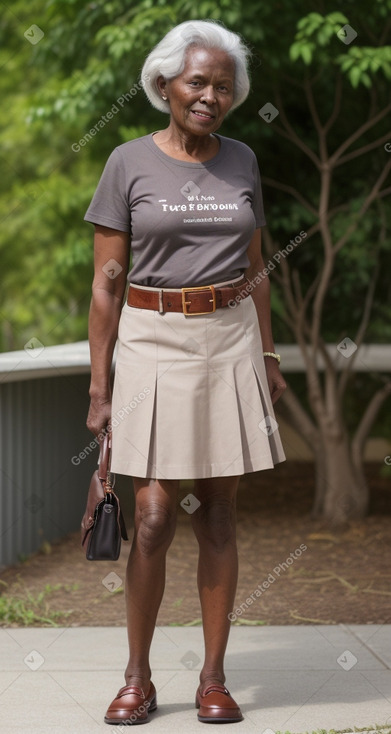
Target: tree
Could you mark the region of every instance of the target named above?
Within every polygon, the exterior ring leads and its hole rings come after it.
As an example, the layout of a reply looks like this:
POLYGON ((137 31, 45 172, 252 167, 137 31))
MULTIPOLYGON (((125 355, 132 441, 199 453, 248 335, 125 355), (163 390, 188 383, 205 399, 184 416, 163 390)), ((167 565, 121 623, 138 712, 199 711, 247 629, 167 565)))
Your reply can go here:
MULTIPOLYGON (((301 69, 300 76, 289 80, 303 101, 303 111, 311 122, 312 134, 309 140, 289 117, 289 97, 283 94, 284 82, 275 86, 275 101, 280 123, 273 123, 273 132, 283 137, 310 162, 316 173, 309 175, 310 186, 292 180, 292 175, 279 178, 263 177, 264 183, 290 196, 308 213, 310 224, 304 244, 296 245, 300 238, 291 241, 297 249, 296 254, 280 258, 280 270, 272 273, 281 291, 286 306, 282 317, 301 349, 306 369, 309 409, 305 408, 290 386, 282 398, 282 411, 299 431, 314 453, 316 464, 316 490, 313 513, 337 524, 363 515, 367 512, 369 495, 363 468, 364 445, 381 405, 391 393, 391 378, 379 375, 380 385, 363 408, 361 418, 350 436, 343 407, 345 395, 352 382, 352 369, 369 326, 379 272, 391 247, 386 232, 391 219, 385 202, 390 193, 391 156, 387 154, 390 136, 387 117, 391 111, 386 84, 381 77, 391 80, 391 47, 383 45, 390 27, 389 21, 382 27, 377 37, 372 35, 372 46, 354 46, 355 31, 344 14, 335 12, 328 15, 311 13, 299 21, 295 41, 290 48, 290 58, 301 69), (351 299, 356 295, 361 301, 347 303, 354 316, 344 314, 350 331, 341 333, 339 321, 333 331, 331 323, 342 306, 344 292, 351 299), (322 117, 318 102, 321 92, 330 91, 330 76, 335 78, 333 100, 329 114, 322 117), (343 356, 336 361, 326 348, 326 338, 334 331, 336 357, 338 347, 343 356), (367 88, 366 104, 357 110, 355 91, 360 84, 367 88), (347 105, 353 103, 356 113, 348 126, 341 118, 347 105), (336 53, 337 35, 347 44, 344 53, 336 53), (330 130, 339 122, 339 131, 330 141, 330 130), (319 369, 319 359, 324 362, 324 374, 319 369), (348 190, 348 197, 341 190, 343 182, 348 190), (369 252, 365 242, 373 244, 369 252), (342 339, 354 333, 353 339, 342 339)), ((281 248, 270 232, 265 232, 268 255, 274 257, 281 248)))
POLYGON ((390 138, 388 89, 391 76, 390 47, 386 45, 390 28, 391 0, 375 0, 369 15, 366 0, 356 0, 346 16, 346 0, 313 0, 291 4, 288 0, 266 3, 261 0, 203 0, 198 6, 188 0, 93 0, 33 0, 30 4, 17 0, 1 22, 2 62, 9 72, 1 80, 3 103, 1 118, 7 170, 12 171, 11 184, 0 180, 0 257, 5 268, 1 307, 7 324, 3 339, 4 348, 18 348, 34 333, 45 344, 86 338, 92 262, 91 229, 82 219, 107 156, 115 145, 159 128, 166 120, 147 104, 138 84, 142 62, 153 45, 176 23, 201 17, 220 20, 243 36, 252 48, 252 92, 246 102, 225 121, 220 133, 246 141, 259 155, 268 223, 263 246, 272 265, 272 303, 276 341, 299 343, 305 360, 307 391, 301 392, 293 379, 278 409, 298 428, 314 453, 317 475, 314 513, 335 522, 364 515, 369 500, 362 467, 363 444, 378 411, 390 391, 388 376, 370 375, 365 387, 365 406, 360 405, 361 383, 352 370, 358 351, 346 360, 340 356, 338 370, 324 345, 338 344, 348 336, 358 345, 364 340, 389 341, 391 334, 390 282, 386 270, 391 246, 386 234, 391 216, 387 203, 391 154, 384 147, 390 138), (41 27, 46 35, 34 47, 23 38, 23 30, 33 23, 41 27), (325 371, 319 370, 318 359, 324 359, 325 371), (277 264, 274 255, 286 251, 277 264), (24 299, 18 297, 22 279, 24 299), (362 412, 355 426, 351 418, 362 412))
MULTIPOLYGON (((70 147, 78 132, 76 124, 62 122, 54 112, 55 119, 50 122, 40 117, 36 104, 48 79, 54 80, 38 57, 40 46, 48 41, 50 34, 45 0, 33 0, 29 3, 18 0, 2 14, 0 25, 2 74, 0 80, 2 102, 0 116, 1 161, 3 174, 0 180, 0 265, 2 274, 0 343, 3 350, 20 349, 33 335, 46 345, 86 338, 86 316, 88 309, 92 259, 91 244, 82 221, 81 208, 93 190, 92 176, 99 177, 100 164, 76 157, 70 147), (33 24, 44 32, 42 39, 35 43, 34 32, 30 40, 24 35, 33 24), (37 121, 33 123, 31 111, 34 104, 37 121)), ((57 92, 60 80, 56 76, 57 92)))

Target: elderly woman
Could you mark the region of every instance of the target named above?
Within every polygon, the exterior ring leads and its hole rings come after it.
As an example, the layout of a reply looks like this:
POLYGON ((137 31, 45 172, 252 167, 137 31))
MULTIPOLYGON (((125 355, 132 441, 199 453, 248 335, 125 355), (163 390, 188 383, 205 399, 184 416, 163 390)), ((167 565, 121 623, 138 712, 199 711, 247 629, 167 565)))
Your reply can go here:
POLYGON ((199 545, 198 588, 202 612, 205 653, 196 700, 199 720, 207 723, 238 722, 244 717, 225 686, 224 661, 237 582, 238 564, 235 530, 236 494, 241 474, 269 468, 285 459, 272 406, 286 388, 273 342, 270 317, 269 283, 261 252, 261 226, 265 224, 259 171, 254 153, 247 145, 216 133, 227 114, 243 102, 250 91, 247 70, 248 50, 237 35, 212 21, 183 22, 168 33, 146 58, 141 77, 150 104, 171 116, 166 128, 120 145, 111 153, 85 218, 95 224, 95 267, 89 325, 91 360, 90 409, 86 425, 96 435, 108 426, 112 431, 112 471, 133 477, 135 501, 134 535, 127 568, 126 593, 129 659, 125 674, 125 682, 105 714, 107 724, 145 723, 157 705, 148 657, 165 584, 166 553, 174 536, 180 479, 194 479, 194 486, 185 503, 199 545), (111 394, 110 371, 117 335, 118 347, 113 390, 111 394), (130 252, 133 264, 127 276, 130 252))

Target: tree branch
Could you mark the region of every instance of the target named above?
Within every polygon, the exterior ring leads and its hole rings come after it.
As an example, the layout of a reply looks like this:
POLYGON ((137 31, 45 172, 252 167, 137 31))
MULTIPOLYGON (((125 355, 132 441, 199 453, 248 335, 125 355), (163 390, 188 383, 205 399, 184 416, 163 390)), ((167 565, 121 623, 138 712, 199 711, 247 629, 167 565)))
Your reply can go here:
POLYGON ((377 91, 374 85, 372 85, 369 91, 370 95, 370 103, 368 111, 368 120, 372 118, 376 113, 376 112, 378 105, 378 100, 377 91))
POLYGON ((334 106, 331 114, 329 118, 326 122, 323 129, 326 135, 329 131, 337 118, 338 118, 340 110, 342 95, 342 90, 343 82, 341 73, 338 73, 336 83, 335 89, 334 106))
POLYGON ((372 188, 355 218, 355 220, 349 228, 345 232, 340 239, 334 246, 334 253, 336 254, 344 245, 351 235, 357 228, 361 219, 364 215, 369 207, 375 199, 380 198, 384 195, 384 191, 380 192, 380 188, 391 169, 391 158, 390 158, 372 188))
POLYGON ((304 143, 298 136, 290 124, 287 118, 281 96, 278 89, 276 92, 276 99, 280 115, 286 130, 285 131, 277 125, 274 125, 274 129, 280 134, 286 137, 296 144, 296 146, 302 150, 313 162, 318 169, 320 168, 320 161, 317 155, 313 152, 311 148, 304 143))
POLYGON ((270 186, 274 188, 285 192, 291 195, 298 200, 300 204, 304 207, 312 214, 317 218, 317 211, 300 193, 297 189, 292 186, 286 185, 279 182, 273 179, 268 177, 262 176, 262 183, 270 186))
POLYGON ((302 351, 303 357, 308 366, 309 357, 307 347, 301 326, 301 322, 299 318, 299 307, 295 299, 290 276, 290 269, 285 257, 280 261, 281 273, 281 285, 285 301, 287 306, 287 310, 290 314, 292 323, 292 330, 302 351))
POLYGON ((316 426, 310 418, 307 412, 305 411, 297 397, 289 385, 279 400, 278 407, 278 411, 282 417, 286 419, 289 424, 297 430, 311 450, 315 451, 316 445, 319 441, 319 432, 316 426))
POLYGON ((304 82, 304 88, 306 96, 308 107, 309 107, 314 124, 319 136, 323 133, 323 128, 318 114, 313 95, 311 83, 307 77, 304 82))
POLYGON ((262 230, 262 239, 263 243, 267 256, 272 257, 275 253, 279 251, 278 243, 274 241, 271 235, 268 227, 262 230))
POLYGON ((352 453, 358 460, 362 459, 362 456, 366 439, 380 409, 383 403, 391 393, 391 380, 388 380, 383 387, 378 390, 372 397, 362 417, 352 441, 352 453))
MULTIPOLYGON (((290 86, 295 86, 301 90, 302 92, 302 83, 298 81, 294 78, 280 70, 279 73, 279 78, 288 82, 290 86)), ((270 71, 273 71, 270 66, 269 67, 270 71)))
POLYGON ((317 168, 319 168, 320 163, 317 156, 303 142, 296 136, 289 133, 281 127, 275 123, 273 123, 273 128, 275 132, 297 145, 314 163, 317 168))
MULTIPOLYGON (((306 335, 309 331, 309 327, 305 319, 305 312, 311 297, 316 290, 320 276, 317 276, 307 292, 302 304, 298 306, 293 292, 290 274, 290 268, 286 258, 282 258, 280 262, 281 272, 281 276, 277 276, 274 270, 274 277, 278 278, 284 297, 287 307, 287 311, 289 315, 289 325, 301 350, 306 367, 308 378, 308 382, 311 387, 310 396, 313 406, 317 406, 319 411, 322 411, 322 393, 320 381, 316 363, 316 350, 310 350, 306 339, 306 335)), ((265 247, 269 252, 273 252, 272 239, 267 229, 264 232, 265 247)), ((307 232, 307 240, 319 229, 319 221, 307 232)))
POLYGON ((350 204, 340 204, 342 205, 338 205, 328 211, 328 219, 330 219, 338 213, 342 211, 349 212, 350 208, 350 204))
POLYGON ((319 117, 314 99, 312 87, 310 81, 306 78, 304 85, 308 106, 314 123, 315 128, 318 134, 320 159, 324 165, 327 160, 328 155, 327 152, 326 138, 323 127, 319 118, 319 117))
POLYGON ((385 24, 382 32, 379 39, 378 43, 379 47, 383 46, 385 44, 387 37, 388 39, 388 34, 391 27, 391 19, 389 18, 388 18, 385 24))
POLYGON ((359 156, 364 154, 386 142, 390 139, 390 133, 388 133, 383 136, 375 141, 355 150, 339 159, 339 161, 334 165, 337 167, 359 156))
POLYGON ((301 286, 300 277, 296 268, 292 272, 292 282, 297 304, 299 309, 301 310, 303 305, 303 299, 301 286))
MULTIPOLYGON (((365 300, 362 318, 355 336, 354 340, 357 346, 356 350, 349 361, 347 367, 340 377, 338 389, 339 398, 342 398, 346 388, 350 374, 359 351, 359 348, 363 342, 369 321, 373 303, 375 290, 380 267, 379 257, 377 257, 374 270, 370 281, 365 300)), ((379 201, 378 205, 379 217, 381 224, 378 239, 379 248, 385 242, 387 234, 387 221, 383 205, 379 201)))
POLYGON ((391 194, 391 187, 387 188, 389 189, 385 189, 381 191, 380 191, 377 197, 377 199, 380 199, 391 194))
MULTIPOLYGON (((274 270, 273 273, 273 277, 279 284, 282 290, 284 298, 289 304, 289 309, 287 309, 287 313, 282 317, 284 321, 291 329, 294 334, 294 323, 296 316, 296 307, 290 287, 289 278, 287 281, 285 273, 280 274, 274 270)), ((265 244, 265 249, 271 256, 277 251, 273 245, 274 244, 270 233, 267 228, 263 232, 263 240, 265 244)))
POLYGON ((338 393, 340 400, 344 393, 360 347, 363 341, 368 324, 372 308, 374 295, 379 269, 379 261, 377 261, 367 292, 365 300, 363 314, 354 341, 358 348, 350 358, 347 366, 343 371, 340 376, 338 387, 338 393))
POLYGON ((297 315, 297 304, 295 300, 290 278, 290 274, 289 267, 286 262, 285 258, 283 258, 280 263, 281 269, 281 276, 282 278, 281 283, 285 299, 290 313, 292 318, 293 322, 295 322, 297 315))
MULTIPOLYGON (((307 290, 303 302, 302 309, 304 313, 304 315, 312 298, 318 287, 320 280, 320 273, 318 273, 314 279, 312 283, 307 290)), ((311 332, 307 331, 308 335, 311 332)))
POLYGON ((318 343, 322 316, 323 306, 325 297, 332 273, 334 265, 334 253, 330 230, 329 230, 327 213, 328 211, 331 182, 331 169, 327 167, 323 167, 321 173, 319 208, 319 222, 324 251, 324 264, 322 270, 318 289, 315 296, 313 310, 311 332, 311 342, 316 352, 318 343))
POLYGON ((332 155, 329 160, 331 166, 334 167, 344 151, 348 148, 368 130, 375 125, 381 120, 390 112, 391 108, 391 102, 382 110, 376 115, 370 119, 358 128, 352 135, 348 137, 332 155))

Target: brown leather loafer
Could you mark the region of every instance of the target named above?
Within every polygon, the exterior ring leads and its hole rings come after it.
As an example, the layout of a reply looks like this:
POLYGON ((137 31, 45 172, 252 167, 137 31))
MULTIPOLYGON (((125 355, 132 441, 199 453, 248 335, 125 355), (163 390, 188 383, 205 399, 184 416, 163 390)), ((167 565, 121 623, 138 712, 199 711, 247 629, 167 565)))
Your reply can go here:
POLYGON ((196 708, 199 708, 198 720, 205 723, 230 723, 242 721, 243 717, 239 707, 232 697, 227 689, 224 685, 214 684, 209 684, 201 694, 201 684, 196 693, 196 708))
POLYGON ((144 690, 138 686, 130 685, 122 687, 115 698, 110 705, 104 718, 105 723, 110 724, 123 724, 127 725, 148 723, 148 715, 150 711, 154 711, 157 707, 156 690, 152 682, 150 682, 150 687, 147 695, 145 695, 144 690))

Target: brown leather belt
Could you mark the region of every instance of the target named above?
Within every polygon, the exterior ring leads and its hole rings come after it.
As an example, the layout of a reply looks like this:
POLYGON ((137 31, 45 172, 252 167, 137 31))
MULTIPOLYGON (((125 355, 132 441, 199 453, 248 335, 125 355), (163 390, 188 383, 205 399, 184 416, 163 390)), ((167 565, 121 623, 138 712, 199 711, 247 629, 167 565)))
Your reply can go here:
POLYGON ((244 286, 248 283, 245 277, 235 284, 218 287, 211 285, 199 287, 189 287, 176 290, 158 289, 151 290, 147 289, 140 289, 130 284, 127 297, 127 304, 132 307, 155 310, 161 313, 168 312, 181 312, 190 316, 211 314, 218 308, 225 307, 247 297, 251 290, 244 290, 244 286))

